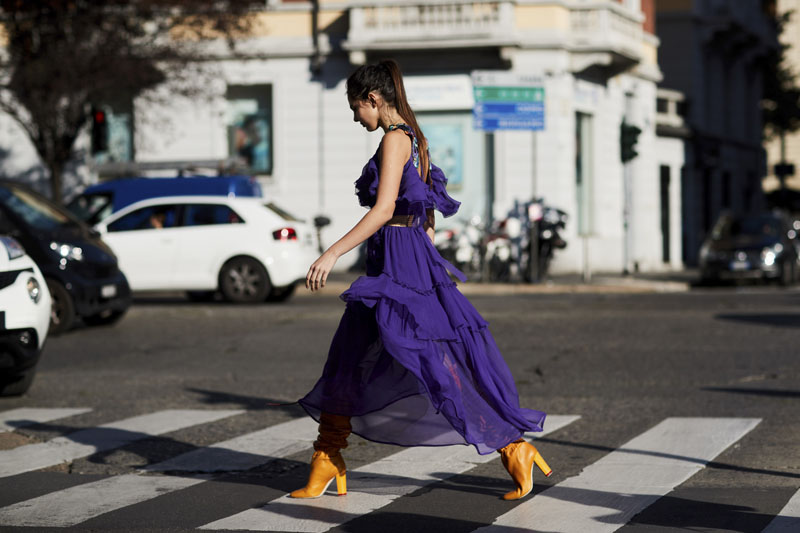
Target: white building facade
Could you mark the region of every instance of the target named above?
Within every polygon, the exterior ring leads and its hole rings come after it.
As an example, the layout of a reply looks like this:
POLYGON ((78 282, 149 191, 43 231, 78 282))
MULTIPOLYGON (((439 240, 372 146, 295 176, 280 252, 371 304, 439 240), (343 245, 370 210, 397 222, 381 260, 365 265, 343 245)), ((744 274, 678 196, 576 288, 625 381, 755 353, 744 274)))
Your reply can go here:
MULTIPOLYGON (((663 202, 656 125, 656 87, 661 78, 653 25, 654 0, 441 0, 305 1, 269 0, 250 38, 237 43, 238 57, 217 49, 216 76, 208 84, 210 97, 191 101, 164 94, 159 99, 145 98, 111 109, 111 149, 88 166, 93 179, 107 179, 126 172, 164 174, 169 167, 213 167, 236 159, 261 180, 266 195, 305 218, 326 214, 333 222, 322 234, 327 245, 348 230, 363 214, 354 195, 353 183, 379 143, 380 133, 366 134, 353 120, 345 96, 345 79, 359 63, 394 57, 404 70, 409 98, 431 145, 433 161, 448 172, 450 193, 463 204, 457 219, 473 216, 503 218, 515 200, 526 201, 539 196, 570 214, 566 249, 557 253, 552 267, 555 272, 579 272, 587 267, 593 272, 654 271, 680 267, 680 201, 663 202), (492 136, 473 127, 473 72, 501 73, 504 79, 535 78, 544 90, 544 129, 540 131, 496 131, 492 136), (639 156, 624 165, 620 158, 620 125, 623 120, 642 129, 636 148, 639 156), (664 208, 672 229, 664 235, 664 208), (664 238, 671 253, 664 256, 664 238)), ((671 194, 680 198, 680 180, 673 180, 671 194)), ((343 257, 340 268, 349 266, 343 257)))

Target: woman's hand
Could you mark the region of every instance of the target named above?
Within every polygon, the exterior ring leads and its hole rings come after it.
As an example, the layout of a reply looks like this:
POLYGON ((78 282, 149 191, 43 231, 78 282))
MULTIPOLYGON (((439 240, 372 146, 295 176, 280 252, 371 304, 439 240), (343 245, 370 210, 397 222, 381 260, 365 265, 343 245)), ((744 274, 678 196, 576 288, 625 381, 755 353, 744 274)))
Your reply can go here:
POLYGON ((310 267, 306 277, 306 288, 312 291, 316 291, 324 287, 328 276, 339 257, 330 249, 320 256, 310 267))

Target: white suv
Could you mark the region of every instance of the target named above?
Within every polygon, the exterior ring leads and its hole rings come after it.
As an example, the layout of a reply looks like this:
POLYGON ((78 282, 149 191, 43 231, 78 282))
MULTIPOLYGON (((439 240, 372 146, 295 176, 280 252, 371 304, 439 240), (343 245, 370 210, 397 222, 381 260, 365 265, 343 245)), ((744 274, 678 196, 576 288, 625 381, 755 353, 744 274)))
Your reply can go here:
POLYGON ((267 299, 282 300, 290 296, 297 281, 304 278, 310 265, 316 257, 312 231, 309 225, 262 198, 210 196, 172 196, 139 201, 113 214, 95 226, 117 257, 133 291, 172 290, 188 291, 191 296, 211 295, 218 290, 226 300, 234 302, 259 302, 267 299))
POLYGON ((38 267, 15 239, 7 236, 0 236, 0 395, 17 395, 26 392, 32 383, 40 355, 48 333, 51 311, 51 298, 44 279, 38 267))

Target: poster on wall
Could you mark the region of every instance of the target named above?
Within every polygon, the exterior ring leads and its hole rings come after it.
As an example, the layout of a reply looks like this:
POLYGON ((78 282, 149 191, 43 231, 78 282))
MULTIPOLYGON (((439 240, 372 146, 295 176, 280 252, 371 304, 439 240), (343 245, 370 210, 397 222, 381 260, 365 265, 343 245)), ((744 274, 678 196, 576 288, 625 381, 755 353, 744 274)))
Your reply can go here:
POLYGON ((464 137, 463 127, 459 124, 440 124, 426 122, 421 126, 428 141, 432 163, 441 168, 448 179, 448 190, 459 190, 463 185, 464 137))
POLYGON ((259 108, 258 102, 254 99, 238 99, 229 101, 229 125, 228 129, 229 153, 232 157, 237 157, 249 170, 260 172, 270 172, 269 116, 265 110, 259 108))

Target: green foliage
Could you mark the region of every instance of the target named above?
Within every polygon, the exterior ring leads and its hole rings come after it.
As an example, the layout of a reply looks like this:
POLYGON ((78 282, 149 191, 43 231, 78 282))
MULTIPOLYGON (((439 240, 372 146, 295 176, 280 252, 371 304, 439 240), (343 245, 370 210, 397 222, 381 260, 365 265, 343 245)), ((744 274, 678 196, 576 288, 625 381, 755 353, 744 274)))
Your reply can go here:
MULTIPOLYGON (((787 64, 785 59, 786 51, 791 45, 781 44, 779 48, 767 58, 765 65, 763 91, 763 122, 765 130, 768 136, 779 136, 800 129, 800 89, 797 85, 797 73, 793 72, 787 64)), ((779 16, 777 22, 779 36, 794 14, 793 10, 779 16)))
POLYGON ((190 93, 202 85, 193 75, 202 71, 198 66, 207 55, 202 46, 204 40, 222 40, 231 45, 233 35, 246 32, 253 19, 247 15, 258 5, 263 9, 264 2, 251 0, 0 0, 0 19, 7 41, 0 71, 0 109, 16 120, 27 133, 43 162, 50 169, 52 196, 55 201, 61 201, 61 172, 73 157, 73 146, 81 130, 89 121, 92 107, 111 100, 132 99, 169 80, 185 80, 190 82, 177 85, 179 92, 190 93))

